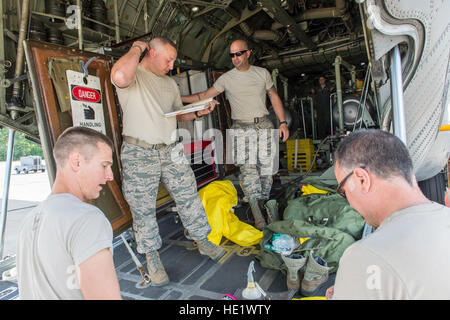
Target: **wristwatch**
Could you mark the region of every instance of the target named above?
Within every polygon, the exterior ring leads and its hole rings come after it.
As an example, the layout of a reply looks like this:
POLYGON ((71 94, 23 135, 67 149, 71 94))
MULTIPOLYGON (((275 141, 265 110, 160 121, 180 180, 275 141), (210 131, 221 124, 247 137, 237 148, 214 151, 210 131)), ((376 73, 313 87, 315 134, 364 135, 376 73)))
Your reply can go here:
POLYGON ((131 48, 135 47, 139 48, 140 52, 141 55, 143 52, 142 48, 141 47, 141 46, 134 44, 136 45, 132 45, 131 48))
POLYGON ((280 123, 280 127, 282 124, 286 124, 287 126, 287 121, 281 121, 280 123))
POLYGON ((196 118, 200 118, 204 115, 198 115, 198 111, 195 111, 195 114, 196 118))

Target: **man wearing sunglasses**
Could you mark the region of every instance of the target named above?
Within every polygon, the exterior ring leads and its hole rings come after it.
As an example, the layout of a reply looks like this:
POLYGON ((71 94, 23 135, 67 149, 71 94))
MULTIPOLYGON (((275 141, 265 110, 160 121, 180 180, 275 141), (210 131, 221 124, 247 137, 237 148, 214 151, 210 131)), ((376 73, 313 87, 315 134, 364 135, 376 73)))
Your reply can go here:
POLYGON ((266 96, 268 96, 276 115, 280 121, 279 135, 284 143, 290 135, 285 117, 282 102, 274 87, 270 73, 264 68, 251 65, 249 61, 252 52, 244 40, 236 40, 230 46, 230 57, 235 68, 225 73, 219 77, 212 87, 205 91, 188 96, 182 96, 182 101, 188 103, 214 97, 225 91, 231 107, 231 118, 233 119, 232 134, 249 140, 256 135, 265 147, 258 146, 249 142, 234 144, 237 148, 237 158, 242 157, 246 159, 239 159, 236 164, 240 167, 240 182, 246 198, 250 204, 255 221, 255 225, 259 230, 267 225, 261 212, 264 202, 269 199, 272 182, 272 175, 274 174, 275 158, 267 155, 273 154, 272 148, 275 148, 272 137, 273 123, 266 117, 269 113, 266 106, 266 96))
POLYGON ((351 134, 342 141, 335 152, 335 175, 339 183, 338 193, 347 198, 351 206, 357 210, 369 225, 377 228, 373 233, 347 248, 340 260, 334 288, 328 289, 327 296, 337 299, 450 299, 450 223, 450 209, 427 199, 420 189, 414 175, 412 161, 404 144, 397 137, 384 131, 371 129, 372 130, 359 130, 351 134))

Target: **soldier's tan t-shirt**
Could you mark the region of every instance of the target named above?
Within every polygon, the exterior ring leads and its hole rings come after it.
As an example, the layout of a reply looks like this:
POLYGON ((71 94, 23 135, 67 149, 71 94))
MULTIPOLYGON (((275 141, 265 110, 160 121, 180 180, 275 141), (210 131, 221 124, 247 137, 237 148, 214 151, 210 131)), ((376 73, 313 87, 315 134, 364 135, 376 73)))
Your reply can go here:
POLYGON ((273 87, 273 82, 270 74, 267 69, 251 65, 247 71, 240 71, 235 68, 225 73, 219 77, 213 85, 216 90, 220 92, 225 91, 226 96, 230 103, 231 109, 231 117, 235 120, 243 120, 250 121, 257 117, 261 117, 269 114, 266 105, 266 94, 269 89, 273 87))
POLYGON ((384 220, 375 232, 348 247, 341 257, 335 283, 333 299, 339 300, 348 299, 380 299, 384 300, 417 299, 450 299, 450 209, 439 204, 434 203, 414 206, 394 213, 384 220))
POLYGON ((175 81, 167 75, 160 77, 151 72, 146 70, 139 65, 135 75, 134 82, 129 86, 125 88, 120 88, 115 85, 119 100, 123 113, 123 135, 143 140, 150 144, 159 144, 161 143, 170 144, 176 141, 176 130, 177 126, 176 117, 165 118, 164 114, 181 109, 183 105, 178 87, 175 81))
POLYGON ((76 300, 83 299, 76 271, 78 266, 103 249, 109 248, 112 252, 113 231, 110 223, 101 210, 90 204, 83 202, 71 194, 51 194, 25 217, 19 229, 17 247, 17 269, 19 296, 21 300, 76 300))

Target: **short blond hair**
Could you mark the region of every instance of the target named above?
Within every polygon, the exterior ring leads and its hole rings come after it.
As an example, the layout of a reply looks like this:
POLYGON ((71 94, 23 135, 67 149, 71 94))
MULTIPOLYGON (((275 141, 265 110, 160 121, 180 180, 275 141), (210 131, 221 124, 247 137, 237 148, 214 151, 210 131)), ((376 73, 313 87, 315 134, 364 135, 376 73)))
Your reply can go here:
POLYGON ((86 160, 90 160, 95 152, 98 148, 98 143, 104 143, 110 147, 113 151, 114 145, 110 138, 103 134, 95 130, 85 127, 75 126, 77 127, 71 127, 65 130, 58 138, 53 149, 53 153, 57 166, 64 167, 68 158, 69 153, 75 151, 80 152, 86 160))

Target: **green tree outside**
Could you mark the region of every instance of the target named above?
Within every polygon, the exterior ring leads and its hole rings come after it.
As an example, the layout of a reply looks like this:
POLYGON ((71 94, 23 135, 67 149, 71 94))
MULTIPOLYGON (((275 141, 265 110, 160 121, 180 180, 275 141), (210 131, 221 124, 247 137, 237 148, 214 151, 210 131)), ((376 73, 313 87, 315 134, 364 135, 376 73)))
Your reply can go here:
MULTIPOLYGON (((40 145, 26 139, 24 135, 20 133, 16 132, 15 136, 14 145, 13 161, 18 161, 23 156, 31 156, 29 155, 39 156, 43 157, 43 153, 42 149, 40 145)), ((9 130, 6 128, 2 128, 0 131, 0 161, 6 161, 6 158, 8 146, 8 140, 9 130)))

